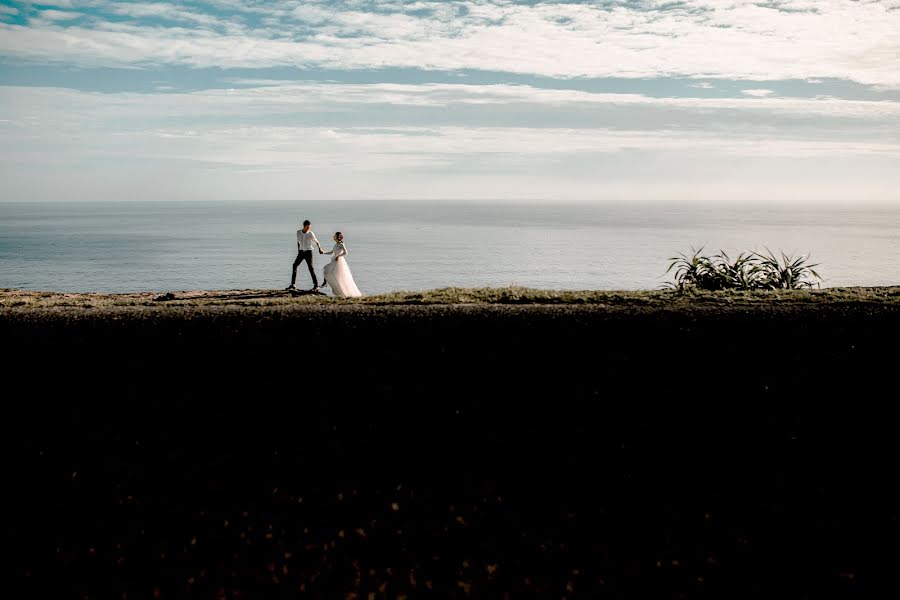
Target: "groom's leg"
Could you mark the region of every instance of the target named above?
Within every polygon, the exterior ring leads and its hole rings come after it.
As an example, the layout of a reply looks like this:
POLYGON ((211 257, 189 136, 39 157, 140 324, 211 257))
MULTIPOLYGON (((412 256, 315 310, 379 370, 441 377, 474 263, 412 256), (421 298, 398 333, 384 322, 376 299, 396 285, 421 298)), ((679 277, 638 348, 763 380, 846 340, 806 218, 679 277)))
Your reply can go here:
POLYGON ((293 286, 296 281, 296 277, 297 269, 303 259, 303 252, 299 252, 292 266, 292 272, 291 285, 293 286))
POLYGON ((307 251, 305 258, 309 271, 311 277, 314 285, 314 287, 318 287, 318 281, 314 270, 313 263, 313 258, 312 251, 307 251))

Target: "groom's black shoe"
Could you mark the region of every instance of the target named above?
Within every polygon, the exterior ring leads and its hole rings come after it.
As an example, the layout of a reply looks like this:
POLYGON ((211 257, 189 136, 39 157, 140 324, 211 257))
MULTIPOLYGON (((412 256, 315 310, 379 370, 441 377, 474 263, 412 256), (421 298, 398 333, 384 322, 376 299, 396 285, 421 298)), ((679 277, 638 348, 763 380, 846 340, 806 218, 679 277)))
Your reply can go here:
POLYGON ((292 284, 285 288, 285 291, 296 290, 296 288, 294 284, 292 284))

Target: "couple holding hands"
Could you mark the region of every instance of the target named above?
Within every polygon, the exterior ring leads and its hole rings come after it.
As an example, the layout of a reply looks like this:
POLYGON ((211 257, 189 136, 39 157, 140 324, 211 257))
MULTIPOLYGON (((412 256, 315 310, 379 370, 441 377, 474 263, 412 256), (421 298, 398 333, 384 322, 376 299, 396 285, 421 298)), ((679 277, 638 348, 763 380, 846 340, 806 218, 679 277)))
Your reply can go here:
POLYGON ((323 268, 323 286, 329 286, 335 296, 346 297, 358 297, 362 295, 355 283, 346 260, 347 252, 342 232, 336 232, 333 237, 335 244, 331 251, 324 252, 311 228, 310 220, 304 220, 303 228, 297 231, 297 240, 298 254, 293 264, 291 284, 286 290, 295 290, 297 267, 306 260, 314 286, 311 291, 318 292, 320 287, 314 270, 312 249, 313 243, 318 249, 319 254, 327 254, 332 255, 331 261, 323 268))

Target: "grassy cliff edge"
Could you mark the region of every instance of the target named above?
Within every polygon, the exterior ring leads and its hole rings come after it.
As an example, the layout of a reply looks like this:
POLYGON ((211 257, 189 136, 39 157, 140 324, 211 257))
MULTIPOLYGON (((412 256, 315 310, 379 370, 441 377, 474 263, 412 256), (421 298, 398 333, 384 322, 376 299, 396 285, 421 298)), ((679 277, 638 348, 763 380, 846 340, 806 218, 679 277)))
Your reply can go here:
POLYGON ((672 290, 634 291, 560 291, 515 287, 493 288, 465 288, 453 287, 423 291, 402 291, 353 299, 298 292, 247 289, 235 290, 120 293, 71 293, 0 289, 0 309, 101 308, 126 307, 187 307, 208 308, 221 306, 274 307, 353 305, 359 306, 446 305, 479 305, 502 304, 533 305, 595 305, 613 308, 675 308, 702 305, 719 305, 725 307, 781 304, 798 305, 826 305, 846 303, 860 303, 900 307, 900 286, 883 287, 860 287, 828 288, 817 290, 785 290, 750 292, 738 291, 698 292, 682 294, 672 290))

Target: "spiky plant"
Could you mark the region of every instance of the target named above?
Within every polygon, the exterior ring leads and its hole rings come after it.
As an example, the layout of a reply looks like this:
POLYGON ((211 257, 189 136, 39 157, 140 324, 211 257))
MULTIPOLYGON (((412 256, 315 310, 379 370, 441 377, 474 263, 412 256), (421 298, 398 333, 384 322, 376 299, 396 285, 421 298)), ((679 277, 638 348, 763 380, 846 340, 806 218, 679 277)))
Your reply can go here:
POLYGON ((767 248, 765 253, 753 253, 759 259, 759 267, 761 287, 765 289, 809 289, 820 286, 821 277, 814 268, 818 266, 818 263, 810 264, 810 255, 796 257, 780 252, 780 258, 767 248))
POLYGON ((665 273, 673 273, 673 281, 665 285, 681 292, 691 289, 699 289, 709 291, 728 290, 807 289, 819 286, 820 277, 814 268, 819 265, 809 263, 809 255, 796 258, 782 253, 780 258, 766 248, 767 254, 754 252, 740 253, 732 259, 724 250, 711 256, 704 256, 701 249, 691 249, 691 254, 682 253, 669 259, 671 264, 665 273))
POLYGON ((695 250, 692 246, 690 255, 680 253, 674 257, 670 257, 670 264, 666 272, 667 274, 674 271, 673 277, 674 281, 670 283, 671 287, 682 292, 691 287, 704 289, 704 284, 707 282, 710 268, 710 259, 702 255, 703 247, 695 250))
POLYGON ((760 271, 757 257, 752 253, 739 253, 733 260, 722 250, 708 261, 711 267, 710 274, 714 288, 707 289, 732 289, 749 290, 757 288, 760 280, 760 271))

